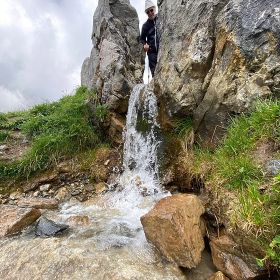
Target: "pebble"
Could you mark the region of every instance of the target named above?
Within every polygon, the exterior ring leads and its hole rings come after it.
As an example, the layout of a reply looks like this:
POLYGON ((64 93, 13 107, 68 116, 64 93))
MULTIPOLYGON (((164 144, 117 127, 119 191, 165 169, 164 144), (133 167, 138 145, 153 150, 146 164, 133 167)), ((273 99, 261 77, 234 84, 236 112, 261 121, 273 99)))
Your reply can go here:
POLYGON ((40 191, 45 192, 45 191, 49 191, 51 187, 51 185, 50 184, 47 184, 43 185, 39 187, 40 191))
POLYGON ((6 145, 0 145, 0 151, 4 151, 8 149, 8 146, 6 145))

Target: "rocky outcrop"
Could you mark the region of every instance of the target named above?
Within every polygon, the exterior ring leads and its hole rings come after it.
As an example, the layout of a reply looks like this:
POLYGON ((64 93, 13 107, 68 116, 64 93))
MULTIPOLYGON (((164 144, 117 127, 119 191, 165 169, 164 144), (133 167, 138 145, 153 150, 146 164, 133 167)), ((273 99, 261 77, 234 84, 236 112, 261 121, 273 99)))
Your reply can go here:
POLYGON ((256 263, 256 256, 253 255, 247 250, 244 252, 241 245, 239 245, 232 240, 229 236, 224 235, 219 238, 212 238, 210 245, 212 254, 213 262, 217 269, 223 272, 233 280, 254 279, 262 274, 259 268, 256 263))
POLYGON ((96 89, 103 103, 106 103, 110 109, 120 112, 126 112, 127 108, 127 99, 134 85, 142 81, 143 69, 143 53, 139 41, 139 22, 136 10, 130 4, 129 0, 100 0, 94 15, 93 20, 92 42, 93 46, 90 57, 85 60, 82 67, 81 78, 81 83, 87 87, 96 89))
POLYGON ((162 254, 169 261, 174 262, 180 266, 190 268, 196 267, 201 262, 201 253, 204 248, 204 243, 200 217, 204 213, 204 208, 200 200, 194 195, 180 194, 165 198, 159 201, 152 210, 141 218, 141 222, 143 226, 146 237, 162 254))
POLYGON ((196 130, 203 139, 214 140, 220 138, 229 119, 233 115, 248 111, 256 99, 280 94, 280 29, 279 0, 253 0, 249 1, 243 0, 226 0, 172 1, 158 0, 161 28, 161 42, 159 58, 155 82, 155 87, 161 103, 161 110, 172 119, 175 116, 194 116, 196 130))
POLYGON ((16 234, 22 231, 23 229, 31 224, 39 218, 41 214, 40 210, 31 208, 20 208, 15 206, 1 205, 0 206, 0 237, 16 234))
POLYGON ((56 199, 42 198, 22 198, 18 201, 17 205, 20 207, 42 209, 57 209, 58 207, 58 202, 56 199))

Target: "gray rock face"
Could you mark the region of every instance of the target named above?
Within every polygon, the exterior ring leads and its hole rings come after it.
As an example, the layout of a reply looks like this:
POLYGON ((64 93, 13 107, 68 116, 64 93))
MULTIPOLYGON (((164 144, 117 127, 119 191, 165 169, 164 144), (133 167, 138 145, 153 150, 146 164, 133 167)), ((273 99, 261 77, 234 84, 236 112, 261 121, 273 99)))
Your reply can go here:
POLYGON ((222 0, 172 1, 163 0, 158 1, 161 25, 161 41, 160 52, 155 83, 155 87, 161 101, 161 105, 170 117, 179 116, 194 116, 195 124, 197 130, 203 138, 219 138, 223 132, 228 120, 231 115, 246 112, 257 98, 280 95, 280 0, 222 0))
POLYGON ((93 20, 92 42, 93 46, 90 57, 85 59, 82 67, 81 78, 81 84, 91 88, 95 88, 101 98, 102 102, 107 104, 110 109, 120 112, 125 112, 127 109, 127 99, 133 86, 142 81, 143 72, 144 56, 142 51, 142 47, 139 42, 139 22, 137 12, 130 4, 129 0, 100 0, 94 15, 93 20))

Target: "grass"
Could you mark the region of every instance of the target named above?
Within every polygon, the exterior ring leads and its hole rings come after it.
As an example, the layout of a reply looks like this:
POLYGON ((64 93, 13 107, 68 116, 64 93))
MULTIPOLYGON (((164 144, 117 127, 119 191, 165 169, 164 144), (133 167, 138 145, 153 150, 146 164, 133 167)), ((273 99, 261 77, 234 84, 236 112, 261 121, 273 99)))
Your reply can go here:
MULTIPOLYGON (((276 266, 280 266, 279 242, 275 245, 272 240, 276 237, 280 235, 280 173, 274 178, 267 176, 262 166, 256 160, 254 152, 257 149, 258 143, 269 141, 276 145, 280 145, 280 101, 266 101, 258 102, 255 107, 249 115, 242 115, 232 120, 232 122, 222 143, 216 150, 212 151, 198 147, 194 148, 194 155, 193 172, 203 174, 207 184, 211 186, 219 186, 220 192, 224 187, 237 195, 239 203, 234 211, 232 220, 246 231, 250 235, 257 239, 267 251, 267 255, 264 260, 269 260, 276 266), (274 253, 271 252, 273 246, 274 253)), ((276 160, 279 154, 275 153, 276 160)))
POLYGON ((8 131, 4 130, 5 131, 0 131, 0 143, 3 142, 5 142, 8 138, 9 140, 10 134, 8 131))
POLYGON ((86 101, 95 95, 84 87, 79 87, 74 96, 66 96, 57 102, 38 105, 28 111, 18 114, 2 114, 0 117, 3 121, 0 128, 11 129, 19 129, 32 141, 32 145, 23 158, 15 162, 9 163, 0 162, 0 180, 12 178, 27 178, 31 175, 39 171, 44 170, 55 164, 65 158, 70 157, 77 153, 90 149, 97 145, 100 141, 100 133, 97 128, 97 124, 92 122, 94 118, 93 112, 89 107, 86 101))

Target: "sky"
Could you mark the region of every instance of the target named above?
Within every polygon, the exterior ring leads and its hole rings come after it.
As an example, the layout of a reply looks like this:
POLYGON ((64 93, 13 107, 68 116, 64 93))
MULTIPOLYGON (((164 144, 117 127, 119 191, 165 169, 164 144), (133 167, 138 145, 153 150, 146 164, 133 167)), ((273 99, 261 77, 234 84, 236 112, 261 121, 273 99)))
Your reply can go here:
MULTIPOLYGON (((57 100, 64 95, 72 93, 80 84, 80 72, 84 59, 89 56, 92 46, 91 42, 92 18, 99 0, 0 0, 0 112, 5 112, 25 109, 36 104, 57 100)), ((141 26, 146 19, 144 11, 145 0, 130 0, 131 4, 137 9, 141 26)))

